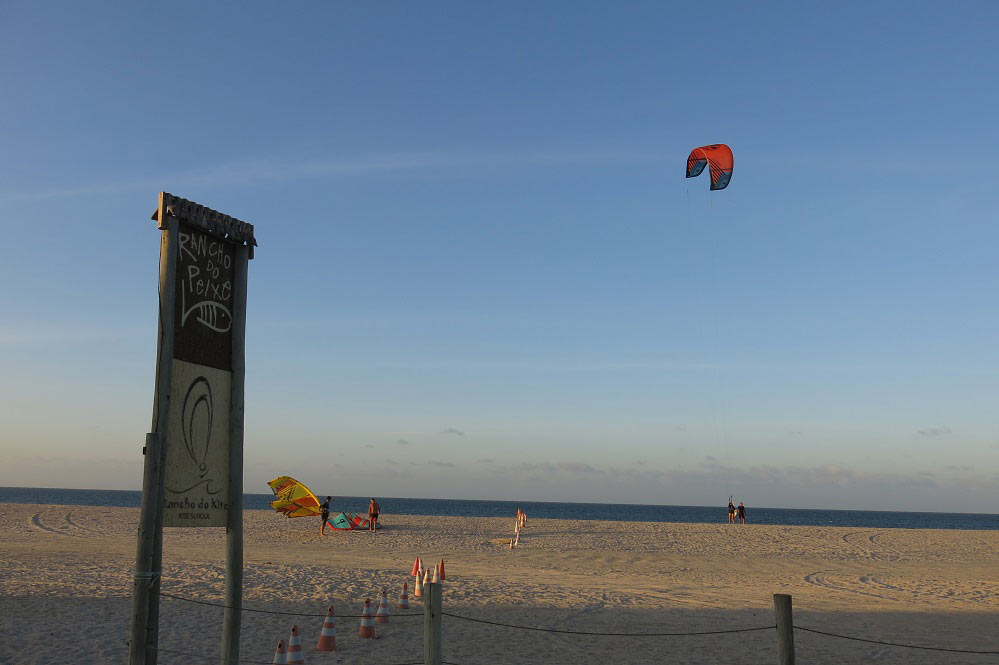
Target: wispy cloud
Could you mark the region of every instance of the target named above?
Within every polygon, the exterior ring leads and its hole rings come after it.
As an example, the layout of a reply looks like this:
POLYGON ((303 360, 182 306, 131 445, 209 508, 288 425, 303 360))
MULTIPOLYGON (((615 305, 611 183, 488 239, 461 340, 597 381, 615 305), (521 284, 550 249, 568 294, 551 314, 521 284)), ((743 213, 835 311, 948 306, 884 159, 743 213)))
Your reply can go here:
POLYGON ((450 427, 445 429, 440 433, 447 434, 459 436, 464 436, 465 434, 464 432, 452 427, 450 427))
POLYGON ((410 442, 408 440, 399 438, 394 442, 398 445, 403 446, 409 445, 410 442))
POLYGON ((433 460, 428 460, 428 465, 439 467, 451 468, 455 468, 455 464, 450 462, 433 460))
MULTIPOLYGON (((16 328, 8 327, 0 327, 0 346, 19 346, 58 343, 79 343, 110 342, 132 337, 137 331, 127 328, 81 328, 73 324, 60 325, 51 323, 38 325, 26 323, 16 328)), ((156 334, 154 327, 151 333, 147 332, 152 335, 156 334)))
POLYGON ((426 152, 406 152, 360 155, 335 159, 287 159, 282 161, 267 159, 250 159, 219 164, 199 169, 170 174, 163 173, 141 178, 127 178, 33 191, 1 191, 0 196, 13 200, 36 200, 110 194, 136 190, 185 189, 206 187, 241 186, 312 179, 325 179, 385 172, 453 168, 465 174, 470 166, 516 167, 526 165, 557 165, 569 163, 605 163, 624 160, 640 162, 657 158, 655 152, 590 149, 513 150, 473 149, 426 152))
POLYGON ((951 434, 952 430, 948 427, 942 427, 931 427, 917 431, 920 436, 929 437, 937 437, 951 434))

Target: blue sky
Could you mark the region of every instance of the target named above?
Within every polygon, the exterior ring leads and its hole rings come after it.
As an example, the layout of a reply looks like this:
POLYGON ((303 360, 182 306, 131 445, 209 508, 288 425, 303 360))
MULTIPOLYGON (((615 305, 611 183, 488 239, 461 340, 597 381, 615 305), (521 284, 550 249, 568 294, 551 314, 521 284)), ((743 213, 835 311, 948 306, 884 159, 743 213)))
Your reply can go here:
POLYGON ((247 345, 246 488, 263 492, 274 475, 292 474, 324 494, 722 505, 731 493, 750 505, 995 512, 999 497, 999 285, 996 175, 999 52, 992 43, 999 7, 992 3, 483 3, 284 5, 233 3, 149 5, 7 4, 0 12, 0 226, 4 237, 0 318, 1 485, 139 488, 142 438, 150 425, 155 349, 158 234, 148 218, 162 189, 255 223, 260 246, 250 269, 247 345), (682 177, 689 149, 715 141, 732 145, 737 166, 729 189, 709 193, 707 179, 682 177))

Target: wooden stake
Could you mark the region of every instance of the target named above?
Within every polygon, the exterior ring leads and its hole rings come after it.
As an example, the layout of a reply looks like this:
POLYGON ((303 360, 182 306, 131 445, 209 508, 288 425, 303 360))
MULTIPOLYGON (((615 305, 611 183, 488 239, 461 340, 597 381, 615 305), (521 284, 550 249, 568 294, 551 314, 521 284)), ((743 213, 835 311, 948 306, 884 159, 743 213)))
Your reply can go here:
POLYGON ((425 610, 424 633, 424 665, 442 665, 442 583, 431 583, 424 586, 424 604, 425 610))
POLYGON ((792 596, 785 594, 774 594, 774 606, 775 610, 778 648, 778 665, 795 665, 795 657, 792 614, 792 596))

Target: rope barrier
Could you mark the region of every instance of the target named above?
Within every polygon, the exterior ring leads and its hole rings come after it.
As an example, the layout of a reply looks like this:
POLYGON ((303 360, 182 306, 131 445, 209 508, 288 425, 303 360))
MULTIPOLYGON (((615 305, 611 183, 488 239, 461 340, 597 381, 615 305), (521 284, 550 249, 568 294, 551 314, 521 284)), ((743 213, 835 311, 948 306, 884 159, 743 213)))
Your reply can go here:
MULTIPOLYGON (((246 607, 240 607, 242 611, 270 614, 291 616, 314 617, 326 617, 326 613, 317 614, 266 610, 246 607)), ((229 606, 224 604, 188 598, 167 593, 160 591, 159 596, 165 597, 186 602, 229 609, 237 609, 233 606, 229 606)), ((397 618, 422 617, 424 613, 399 614, 393 614, 392 616, 397 618)), ((335 618, 362 618, 366 615, 343 615, 337 614, 335 618)))
MULTIPOLYGON (((241 658, 236 660, 225 658, 218 656, 210 656, 193 654, 159 647, 152 647, 159 652, 163 652, 209 661, 217 661, 221 660, 226 662, 235 663, 240 663, 248 665, 272 665, 273 661, 262 661, 248 660, 241 658)), ((389 665, 425 665, 421 662, 417 663, 397 663, 389 665)))
POLYGON ((793 629, 843 639, 905 648, 956 653, 962 653, 984 655, 999 655, 999 651, 983 651, 937 647, 922 646, 888 642, 876 640, 841 635, 798 626, 794 626, 793 629))
POLYGON ((463 620, 515 629, 554 633, 596 636, 644 637, 687 636, 710 635, 733 633, 742 633, 755 631, 776 629, 776 625, 750 628, 712 631, 656 633, 618 633, 582 631, 551 629, 514 625, 467 617, 446 612, 441 613, 446 616, 463 620))
MULTIPOLYGON (((503 623, 443 612, 444 616, 466 621, 513 629, 540 632, 589 636, 622 637, 667 637, 733 634, 775 629, 776 625, 737 629, 687 632, 643 633, 630 633, 583 631, 542 628, 503 623)), ((835 638, 896 647, 932 651, 981 655, 999 655, 999 651, 988 651, 925 646, 897 643, 842 635, 794 625, 794 629, 835 638)), ((276 615, 310 617, 326 617, 325 613, 309 613, 291 612, 242 607, 242 611, 276 615)), ((229 609, 235 608, 224 604, 184 597, 160 591, 159 596, 185 602, 229 609)), ((161 648, 156 650, 203 659, 218 660, 217 658, 193 655, 161 648)), ((398 618, 421 617, 425 615, 422 613, 398 614, 391 615, 398 618)), ((363 618, 367 615, 335 615, 339 618, 363 618)), ((240 659, 244 663, 256 663, 262 661, 248 661, 240 659)), ((420 664, 397 664, 401 665, 422 665, 420 664)))

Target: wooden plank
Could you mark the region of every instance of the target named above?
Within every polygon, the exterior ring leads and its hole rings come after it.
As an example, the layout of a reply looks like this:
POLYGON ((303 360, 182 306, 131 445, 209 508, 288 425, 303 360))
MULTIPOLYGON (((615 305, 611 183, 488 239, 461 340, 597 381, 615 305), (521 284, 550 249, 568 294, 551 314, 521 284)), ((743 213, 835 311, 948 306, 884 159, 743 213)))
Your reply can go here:
POLYGON ((229 427, 229 482, 225 592, 225 605, 220 656, 221 665, 239 661, 239 649, 243 576, 243 435, 244 413, 245 357, 245 328, 247 293, 247 279, 249 250, 248 246, 239 246, 235 252, 232 336, 232 372, 229 427))

